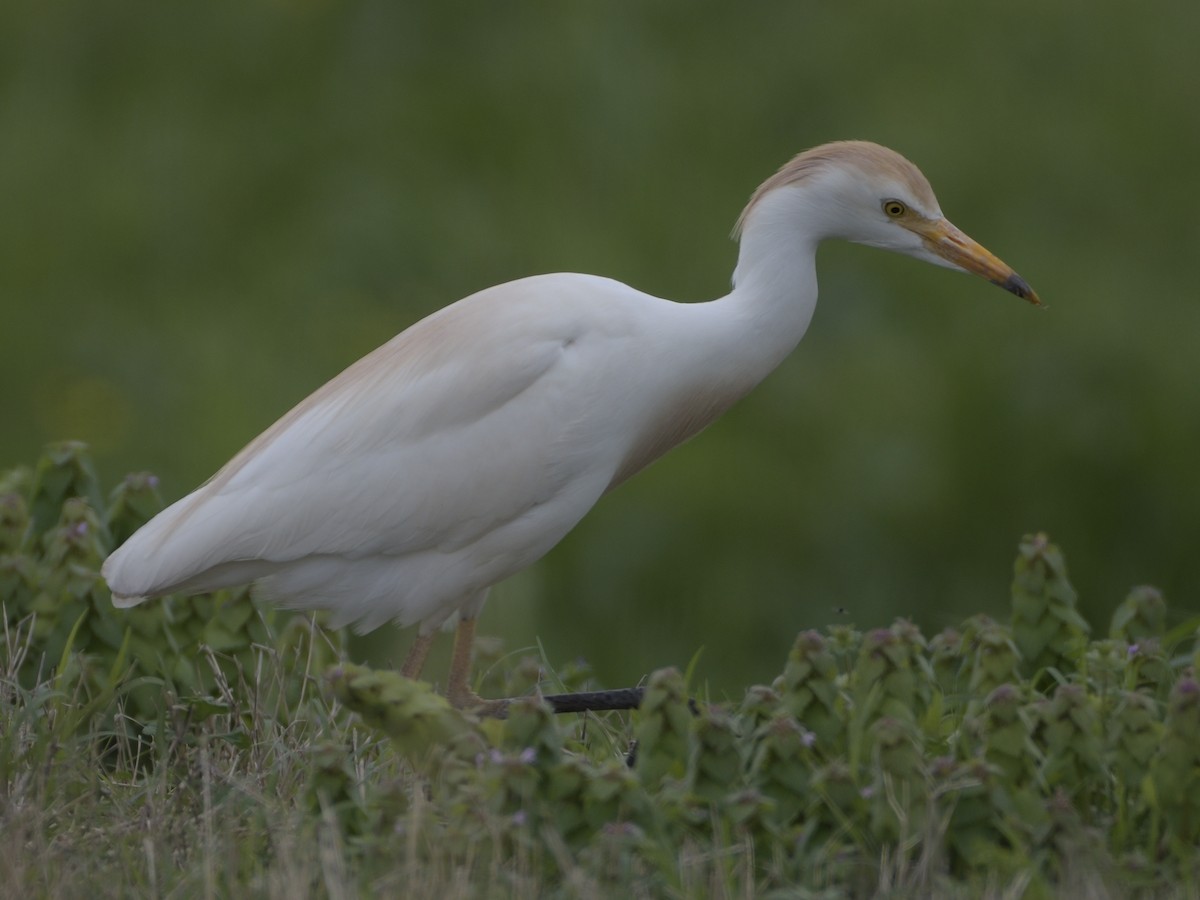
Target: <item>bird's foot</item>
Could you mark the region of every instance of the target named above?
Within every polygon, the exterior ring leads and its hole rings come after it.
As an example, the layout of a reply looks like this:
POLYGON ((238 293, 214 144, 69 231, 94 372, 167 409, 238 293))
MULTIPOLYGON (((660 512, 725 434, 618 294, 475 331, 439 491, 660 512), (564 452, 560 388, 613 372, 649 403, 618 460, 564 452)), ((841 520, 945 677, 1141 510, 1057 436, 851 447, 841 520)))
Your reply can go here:
POLYGON ((460 688, 448 690, 445 698, 458 710, 472 713, 480 717, 507 718, 508 700, 486 700, 465 686, 460 688))

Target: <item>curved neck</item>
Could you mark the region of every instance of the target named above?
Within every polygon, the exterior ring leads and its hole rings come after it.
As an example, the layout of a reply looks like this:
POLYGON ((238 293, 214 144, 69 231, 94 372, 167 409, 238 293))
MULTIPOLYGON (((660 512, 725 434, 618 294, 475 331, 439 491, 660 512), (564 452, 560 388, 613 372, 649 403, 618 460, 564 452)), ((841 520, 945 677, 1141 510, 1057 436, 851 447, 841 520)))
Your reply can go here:
POLYGON ((761 227, 762 219, 755 216, 743 233, 732 291, 724 297, 703 303, 665 303, 658 309, 673 318, 672 327, 657 330, 658 335, 665 338, 655 355, 669 360, 660 372, 655 395, 647 400, 648 417, 609 486, 615 486, 665 452, 703 429, 764 379, 798 344, 808 327, 817 299, 815 256, 817 241, 789 229, 761 227))
POLYGON ((738 339, 746 341, 745 353, 754 355, 763 368, 758 378, 765 377, 800 341, 807 329, 815 309, 818 293, 815 262, 817 246, 824 235, 807 227, 807 217, 797 215, 794 199, 786 210, 766 197, 754 213, 742 233, 737 264, 733 276, 733 290, 717 302, 746 329, 738 339))

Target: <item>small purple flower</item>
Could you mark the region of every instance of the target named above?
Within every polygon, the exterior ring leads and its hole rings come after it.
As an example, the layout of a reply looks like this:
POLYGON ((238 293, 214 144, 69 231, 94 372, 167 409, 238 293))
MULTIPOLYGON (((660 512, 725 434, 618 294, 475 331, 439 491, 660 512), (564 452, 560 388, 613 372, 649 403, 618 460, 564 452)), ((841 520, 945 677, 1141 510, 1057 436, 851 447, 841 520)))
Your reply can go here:
POLYGON ((503 754, 497 749, 492 749, 489 754, 490 761, 497 765, 503 762, 504 758, 503 754))
POLYGON ((810 748, 814 746, 817 741, 817 737, 814 732, 809 731, 805 731, 801 738, 801 742, 805 747, 810 748))
POLYGON ((512 824, 519 827, 525 825, 527 817, 524 810, 519 810, 513 814, 511 818, 512 824))
POLYGON ((73 525, 69 530, 70 535, 75 538, 81 538, 87 535, 89 530, 88 524, 85 520, 81 520, 73 525))
POLYGON ((537 756, 535 748, 531 747, 527 747, 522 750, 519 756, 520 762, 526 765, 530 765, 535 762, 537 756))
POLYGON ((874 787, 868 785, 860 789, 860 796, 864 799, 869 799, 874 796, 875 791, 874 787))
POLYGON ((147 480, 148 486, 152 489, 156 489, 159 484, 159 479, 156 475, 150 474, 147 480))
POLYGON ((1129 646, 1127 652, 1129 657, 1136 656, 1140 651, 1140 645, 1135 643, 1130 645, 1129 646))

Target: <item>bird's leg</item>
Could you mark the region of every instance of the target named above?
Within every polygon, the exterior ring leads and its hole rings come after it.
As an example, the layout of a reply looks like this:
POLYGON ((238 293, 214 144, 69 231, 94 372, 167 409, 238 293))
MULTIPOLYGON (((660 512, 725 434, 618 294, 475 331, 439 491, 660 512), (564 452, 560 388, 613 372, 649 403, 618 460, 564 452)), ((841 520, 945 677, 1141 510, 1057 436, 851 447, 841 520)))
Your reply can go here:
POLYGON ((426 634, 419 632, 400 669, 400 675, 410 679, 415 679, 419 676, 434 641, 437 631, 426 634))
POLYGON ((460 619, 455 634, 453 652, 446 693, 446 697, 455 708, 469 710, 482 715, 495 715, 502 716, 507 707, 507 701, 487 701, 479 697, 470 687, 471 664, 476 625, 474 616, 460 619))

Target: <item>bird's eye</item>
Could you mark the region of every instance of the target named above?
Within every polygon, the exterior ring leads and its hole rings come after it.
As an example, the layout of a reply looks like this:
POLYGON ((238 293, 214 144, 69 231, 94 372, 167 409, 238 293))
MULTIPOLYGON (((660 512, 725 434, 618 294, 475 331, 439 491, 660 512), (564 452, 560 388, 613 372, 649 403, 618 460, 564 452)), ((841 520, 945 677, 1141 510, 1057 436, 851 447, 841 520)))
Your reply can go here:
POLYGON ((898 218, 904 215, 907 211, 906 205, 900 201, 896 200, 886 200, 883 204, 883 209, 886 215, 891 218, 898 218))

